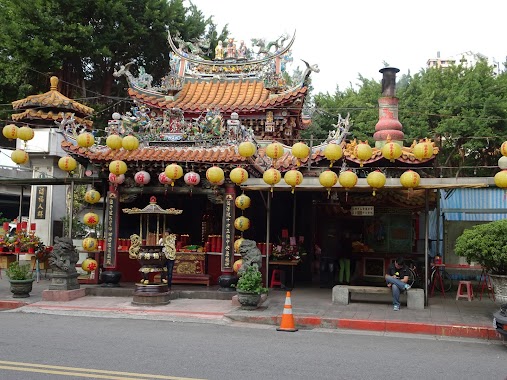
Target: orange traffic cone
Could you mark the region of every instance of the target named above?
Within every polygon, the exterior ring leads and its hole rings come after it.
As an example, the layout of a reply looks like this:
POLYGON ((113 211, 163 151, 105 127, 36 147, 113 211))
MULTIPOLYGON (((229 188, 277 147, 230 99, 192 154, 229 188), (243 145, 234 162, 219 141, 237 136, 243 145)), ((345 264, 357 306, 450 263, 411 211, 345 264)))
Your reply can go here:
POLYGON ((295 327, 295 325, 294 318, 292 312, 291 295, 289 290, 286 294, 286 298, 283 312, 280 327, 276 329, 278 330, 276 331, 283 331, 294 332, 299 330, 295 327))

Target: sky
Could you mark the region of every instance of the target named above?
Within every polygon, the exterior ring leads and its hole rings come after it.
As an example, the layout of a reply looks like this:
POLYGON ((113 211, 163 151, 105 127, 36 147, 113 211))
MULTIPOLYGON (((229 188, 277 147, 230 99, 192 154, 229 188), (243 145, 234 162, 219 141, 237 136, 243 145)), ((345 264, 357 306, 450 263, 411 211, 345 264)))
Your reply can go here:
POLYGON ((400 68, 399 76, 409 72, 414 74, 425 68, 427 60, 436 57, 439 51, 442 59, 466 52, 480 53, 501 63, 505 62, 507 54, 505 39, 505 12, 507 5, 504 0, 461 1, 445 0, 396 0, 384 1, 362 0, 341 1, 335 0, 250 0, 191 0, 206 17, 211 16, 220 31, 227 23, 231 38, 249 43, 252 38, 264 38, 270 42, 284 33, 293 34, 296 30, 296 37, 292 52, 294 60, 288 71, 306 68, 301 59, 319 65, 320 73, 311 74, 314 93, 334 93, 337 87, 342 91, 351 86, 357 86, 359 74, 366 78, 380 81, 382 76, 379 72, 386 62, 389 66, 400 68))

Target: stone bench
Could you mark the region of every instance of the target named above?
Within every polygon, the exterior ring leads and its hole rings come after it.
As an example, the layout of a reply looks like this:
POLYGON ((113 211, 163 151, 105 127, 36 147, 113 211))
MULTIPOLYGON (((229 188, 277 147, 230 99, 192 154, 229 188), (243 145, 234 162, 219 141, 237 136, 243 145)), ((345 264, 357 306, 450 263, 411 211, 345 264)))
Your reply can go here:
MULTIPOLYGON (((387 295, 391 296, 391 289, 387 287, 359 286, 341 285, 333 286, 332 293, 332 304, 341 304, 348 305, 350 302, 352 293, 361 294, 387 295)), ((402 293, 400 296, 400 300, 406 297, 407 308, 411 309, 422 310, 424 309, 424 290, 422 289, 412 288, 407 291, 402 293)))

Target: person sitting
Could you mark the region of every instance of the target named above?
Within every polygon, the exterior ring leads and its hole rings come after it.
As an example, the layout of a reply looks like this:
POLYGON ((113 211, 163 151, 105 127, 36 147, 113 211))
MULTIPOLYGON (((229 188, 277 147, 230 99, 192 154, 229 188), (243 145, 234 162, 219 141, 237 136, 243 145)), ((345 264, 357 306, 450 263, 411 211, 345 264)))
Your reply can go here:
POLYGON ((399 299, 401 292, 410 289, 411 286, 408 284, 409 276, 409 271, 407 266, 406 266, 402 257, 398 257, 393 263, 391 263, 385 276, 385 279, 387 283, 387 286, 391 288, 392 292, 393 304, 393 311, 400 311, 400 303, 399 299))

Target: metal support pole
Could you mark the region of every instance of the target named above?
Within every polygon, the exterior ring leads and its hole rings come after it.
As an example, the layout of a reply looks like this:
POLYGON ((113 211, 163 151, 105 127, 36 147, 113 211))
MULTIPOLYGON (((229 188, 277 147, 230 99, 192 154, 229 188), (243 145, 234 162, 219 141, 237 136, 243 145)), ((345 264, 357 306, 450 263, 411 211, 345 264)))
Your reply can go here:
POLYGON ((269 249, 270 245, 270 224, 271 202, 271 196, 268 191, 267 201, 266 216, 266 271, 266 288, 269 288, 269 259, 270 253, 269 249))
POLYGON ((69 230, 68 237, 71 238, 72 238, 72 233, 73 215, 73 211, 74 191, 74 181, 72 178, 71 181, 70 190, 71 194, 70 198, 69 217, 69 230))
POLYGON ((429 189, 425 189, 425 247, 424 251, 425 257, 425 264, 424 283, 425 301, 425 305, 428 305, 428 283, 427 278, 428 280, 429 266, 428 250, 429 242, 429 189))
MULTIPOLYGON (((19 212, 18 227, 22 222, 22 206, 24 191, 24 186, 21 186, 21 189, 19 203, 19 212)), ((18 262, 19 260, 20 254, 16 255, 17 259, 18 262)), ((15 231, 18 233, 21 231, 15 231)))
POLYGON ((295 237, 296 237, 296 193, 294 193, 293 196, 293 210, 292 217, 293 215, 292 226, 292 236, 295 237))
POLYGON ((441 213, 440 206, 440 190, 436 189, 436 200, 437 204, 436 209, 436 243, 435 241, 436 247, 435 252, 435 256, 440 256, 440 243, 441 239, 440 232, 441 231, 440 226, 440 219, 441 221, 440 214, 441 213))

